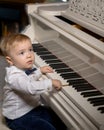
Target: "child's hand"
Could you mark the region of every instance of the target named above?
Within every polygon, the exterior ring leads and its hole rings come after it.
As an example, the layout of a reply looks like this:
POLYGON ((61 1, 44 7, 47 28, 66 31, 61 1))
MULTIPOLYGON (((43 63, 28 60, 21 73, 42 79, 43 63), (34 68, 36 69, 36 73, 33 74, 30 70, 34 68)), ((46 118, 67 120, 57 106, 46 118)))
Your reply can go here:
POLYGON ((49 66, 45 66, 40 68, 41 72, 45 74, 46 73, 52 73, 53 71, 53 69, 49 66))
POLYGON ((59 80, 53 79, 52 82, 53 87, 57 90, 61 90, 62 86, 61 82, 59 80))

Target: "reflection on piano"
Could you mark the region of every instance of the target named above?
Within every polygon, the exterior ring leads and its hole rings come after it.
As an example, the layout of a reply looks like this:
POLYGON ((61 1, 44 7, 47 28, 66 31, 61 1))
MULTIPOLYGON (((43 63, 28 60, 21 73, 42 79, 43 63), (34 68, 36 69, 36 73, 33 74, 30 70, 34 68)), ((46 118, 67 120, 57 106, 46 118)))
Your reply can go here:
POLYGON ((22 32, 30 37, 32 41, 36 60, 36 66, 40 66, 47 65, 51 66, 54 70, 54 73, 48 74, 43 76, 42 78, 56 78, 62 81, 63 87, 61 91, 57 93, 55 91, 52 93, 46 93, 42 95, 47 104, 55 111, 65 124, 68 129, 75 130, 104 130, 104 0, 85 0, 87 1, 79 0, 71 0, 67 3, 60 3, 32 4, 27 4, 27 11, 30 21, 30 25, 22 32))

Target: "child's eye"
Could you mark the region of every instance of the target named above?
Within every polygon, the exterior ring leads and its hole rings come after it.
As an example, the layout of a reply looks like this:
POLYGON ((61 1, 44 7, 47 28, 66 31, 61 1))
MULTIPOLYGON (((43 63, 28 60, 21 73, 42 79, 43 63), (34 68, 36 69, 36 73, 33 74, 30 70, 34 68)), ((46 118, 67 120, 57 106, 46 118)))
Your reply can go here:
POLYGON ((33 48, 30 48, 29 51, 33 51, 33 48))
POLYGON ((25 52, 20 52, 20 55, 23 55, 24 53, 25 52))

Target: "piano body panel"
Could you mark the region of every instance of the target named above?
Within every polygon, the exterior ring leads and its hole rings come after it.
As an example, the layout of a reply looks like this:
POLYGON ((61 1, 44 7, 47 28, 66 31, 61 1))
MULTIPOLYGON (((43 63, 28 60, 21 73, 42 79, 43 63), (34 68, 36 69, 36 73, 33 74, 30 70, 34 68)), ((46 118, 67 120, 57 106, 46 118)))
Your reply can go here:
MULTIPOLYGON (((33 44, 34 49, 35 51, 35 45, 39 44, 41 47, 46 49, 54 55, 64 63, 76 73, 78 74, 96 89, 102 93, 102 95, 98 96, 92 96, 93 98, 100 97, 104 97, 104 42, 79 29, 75 27, 71 24, 68 24, 63 21, 59 19, 54 15, 66 14, 63 14, 69 9, 67 9, 68 3, 53 3, 51 4, 37 4, 36 6, 32 4, 27 5, 27 11, 29 15, 30 23, 30 25, 22 32, 30 37, 33 44), (52 13, 52 8, 50 7, 54 7, 54 11, 52 13), (62 11, 60 8, 63 5, 62 11)), ((98 106, 94 106, 87 100, 92 97, 83 97, 82 93, 85 91, 81 90, 83 91, 77 91, 77 90, 74 86, 67 82, 67 79, 64 79, 54 68, 54 73, 42 76, 42 79, 47 78, 53 79, 56 78, 62 81, 62 84, 68 86, 61 88, 63 89, 59 92, 45 93, 41 96, 46 102, 58 115, 66 125, 68 129, 75 130, 103 130, 104 128, 104 113, 100 113, 100 111, 98 111, 99 105, 98 106)), ((46 65, 52 65, 45 62, 37 52, 35 52, 36 67, 40 67, 46 65)), ((94 90, 86 90, 86 92, 91 92, 94 90)), ((87 24, 88 28, 90 28, 89 23, 87 24)), ((99 30, 98 34, 103 31, 99 30)), ((104 107, 104 104, 100 106, 100 107, 104 107)), ((61 72, 63 73, 61 74, 65 73, 67 72, 61 72)), ((102 35, 101 38, 103 38, 102 35)))

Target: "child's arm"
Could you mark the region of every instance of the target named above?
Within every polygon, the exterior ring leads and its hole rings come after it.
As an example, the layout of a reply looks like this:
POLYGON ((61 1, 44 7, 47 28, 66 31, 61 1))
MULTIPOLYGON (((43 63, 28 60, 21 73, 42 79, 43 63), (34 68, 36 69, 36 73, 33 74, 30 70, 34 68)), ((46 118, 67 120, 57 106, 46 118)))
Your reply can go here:
MULTIPOLYGON (((62 86, 61 82, 60 81, 56 79, 52 79, 52 86, 57 90, 61 90, 62 86)), ((41 72, 45 74, 46 73, 52 73, 53 71, 53 69, 52 68, 48 66, 45 66, 40 68, 41 72)))
POLYGON ((48 66, 45 66, 40 68, 41 73, 45 74, 48 73, 52 73, 53 71, 53 69, 52 68, 48 66))
POLYGON ((62 86, 62 85, 61 81, 60 81, 56 79, 52 79, 52 83, 53 87, 57 90, 61 90, 62 86))

